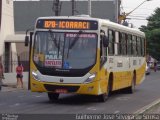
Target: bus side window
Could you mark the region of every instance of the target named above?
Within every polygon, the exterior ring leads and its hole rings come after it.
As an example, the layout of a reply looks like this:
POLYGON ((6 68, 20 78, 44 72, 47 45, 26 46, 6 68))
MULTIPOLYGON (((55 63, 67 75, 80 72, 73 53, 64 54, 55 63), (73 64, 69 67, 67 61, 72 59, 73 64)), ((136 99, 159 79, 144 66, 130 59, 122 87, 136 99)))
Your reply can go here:
POLYGON ((126 38, 126 34, 125 33, 121 33, 121 48, 122 52, 121 50, 122 54, 122 55, 126 55, 127 53, 127 46, 126 48, 127 43, 126 38))
POLYGON ((137 52, 138 56, 139 56, 143 55, 141 53, 141 38, 139 37, 137 37, 137 52))
POLYGON ((127 44, 127 53, 130 57, 132 54, 132 37, 129 33, 127 39, 128 39, 127 44))
POLYGON ((119 49, 118 45, 119 47, 119 32, 116 31, 115 33, 115 37, 114 50, 114 54, 117 55, 118 55, 119 49))
POLYGON ((141 38, 141 55, 144 56, 145 56, 145 45, 144 38, 141 38))
POLYGON ((122 36, 121 32, 119 32, 119 36, 118 49, 118 55, 121 55, 122 53, 122 42, 121 38, 122 40, 122 36))
POLYGON ((114 48, 115 36, 115 32, 113 30, 109 30, 108 33, 109 40, 109 44, 108 51, 109 55, 114 55, 114 48))
POLYGON ((132 44, 133 56, 136 56, 137 54, 137 46, 136 48, 137 45, 136 36, 133 35, 132 38, 132 44))

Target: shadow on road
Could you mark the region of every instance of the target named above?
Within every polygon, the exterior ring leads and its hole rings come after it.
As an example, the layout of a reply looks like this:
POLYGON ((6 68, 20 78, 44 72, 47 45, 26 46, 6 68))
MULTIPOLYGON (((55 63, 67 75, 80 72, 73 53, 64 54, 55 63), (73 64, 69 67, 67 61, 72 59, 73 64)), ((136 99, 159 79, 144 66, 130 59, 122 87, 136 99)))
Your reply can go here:
MULTIPOLYGON (((98 97, 98 96, 89 95, 85 95, 69 94, 61 94, 58 100, 57 100, 53 102, 48 100, 49 101, 45 101, 45 103, 52 104, 58 104, 73 105, 83 105, 91 103, 91 104, 94 103, 105 103, 103 102, 99 102, 98 97)), ((127 91, 122 89, 122 90, 115 91, 111 93, 111 95, 106 102, 112 101, 111 100, 123 95, 128 94, 129 94, 127 91)), ((136 88, 135 93, 139 91, 139 89, 137 89, 136 88)))

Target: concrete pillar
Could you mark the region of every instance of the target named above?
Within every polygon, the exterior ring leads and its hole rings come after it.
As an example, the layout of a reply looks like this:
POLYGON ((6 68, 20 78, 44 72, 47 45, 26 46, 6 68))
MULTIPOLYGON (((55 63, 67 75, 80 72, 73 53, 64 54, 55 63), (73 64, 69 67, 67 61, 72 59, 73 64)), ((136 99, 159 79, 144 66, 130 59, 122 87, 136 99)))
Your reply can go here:
MULTIPOLYGON (((0 21, 1 21, 0 28, 0 55, 2 55, 2 59, 5 60, 4 55, 5 55, 4 51, 5 53, 5 39, 7 35, 13 35, 14 33, 14 19, 13 4, 13 0, 1 0, 0 5, 1 5, 0 8, 1 12, 0 14, 1 18, 0 16, 1 20, 0 21)), ((11 43, 10 48, 7 48, 11 50, 9 51, 16 52, 16 48, 15 43, 11 43)), ((9 60, 10 62, 12 59, 12 57, 10 57, 9 60)))

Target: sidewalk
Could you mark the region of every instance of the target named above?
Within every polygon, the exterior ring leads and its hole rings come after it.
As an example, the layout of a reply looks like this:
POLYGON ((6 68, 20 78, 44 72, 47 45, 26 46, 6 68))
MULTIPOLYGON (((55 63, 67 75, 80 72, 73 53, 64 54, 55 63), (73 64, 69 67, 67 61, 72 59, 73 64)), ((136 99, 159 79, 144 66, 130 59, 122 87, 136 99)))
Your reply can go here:
POLYGON ((1 89, 2 93, 4 91, 10 91, 23 90, 27 90, 28 86, 28 72, 24 72, 23 75, 23 84, 24 88, 23 89, 19 88, 16 87, 17 80, 16 77, 16 73, 4 73, 4 75, 5 79, 3 80, 2 91, 1 89))
POLYGON ((145 114, 160 114, 160 104, 156 106, 155 107, 150 109, 149 111, 145 112, 145 114))
POLYGON ((156 105, 155 103, 155 105, 151 107, 143 113, 148 114, 160 114, 160 99, 157 103, 156 105))
POLYGON ((12 86, 3 85, 2 88, 1 92, 9 92, 18 90, 18 88, 15 88, 17 87, 12 85, 12 86))
POLYGON ((134 113, 135 114, 139 115, 144 114, 160 114, 160 98, 147 105, 143 107, 134 113))
MULTIPOLYGON (((3 83, 3 85, 6 86, 15 86, 17 82, 16 73, 4 73, 5 80, 4 78, 3 83)), ((28 88, 28 72, 23 72, 23 80, 24 88, 28 88)))

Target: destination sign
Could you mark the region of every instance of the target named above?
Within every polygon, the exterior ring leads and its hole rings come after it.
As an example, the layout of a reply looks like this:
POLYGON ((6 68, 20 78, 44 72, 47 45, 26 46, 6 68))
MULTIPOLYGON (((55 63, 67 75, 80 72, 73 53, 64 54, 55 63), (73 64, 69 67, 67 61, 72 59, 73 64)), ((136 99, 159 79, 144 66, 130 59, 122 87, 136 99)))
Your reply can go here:
POLYGON ((68 19, 70 20, 66 19, 68 20, 64 19, 40 19, 37 21, 36 28, 45 29, 64 29, 77 30, 81 29, 82 30, 97 30, 98 28, 98 23, 97 21, 85 20, 74 20, 68 19))

